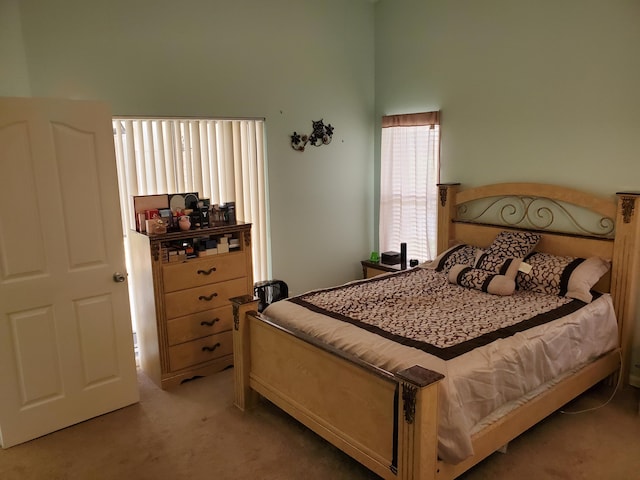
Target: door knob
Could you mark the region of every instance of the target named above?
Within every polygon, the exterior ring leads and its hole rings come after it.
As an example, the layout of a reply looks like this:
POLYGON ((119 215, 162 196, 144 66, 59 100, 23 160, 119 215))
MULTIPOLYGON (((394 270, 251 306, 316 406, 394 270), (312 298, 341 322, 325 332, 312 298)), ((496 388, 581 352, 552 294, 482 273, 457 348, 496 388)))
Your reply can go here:
POLYGON ((120 273, 121 272, 116 272, 113 274, 113 278, 114 282, 119 283, 125 282, 126 278, 126 274, 120 273))

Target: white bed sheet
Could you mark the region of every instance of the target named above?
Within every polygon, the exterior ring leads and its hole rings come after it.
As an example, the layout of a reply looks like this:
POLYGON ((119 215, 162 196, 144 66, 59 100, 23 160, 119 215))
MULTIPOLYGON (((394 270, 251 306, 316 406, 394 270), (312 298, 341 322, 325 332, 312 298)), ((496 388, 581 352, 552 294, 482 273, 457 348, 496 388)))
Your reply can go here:
POLYGON ((495 421, 497 412, 505 411, 546 384, 552 384, 554 379, 593 360, 618 346, 618 330, 611 297, 606 293, 583 308, 567 316, 496 341, 447 361, 441 359, 412 347, 405 346, 351 324, 320 314, 288 301, 280 301, 269 306, 263 313, 276 323, 302 331, 388 371, 395 372, 417 365, 442 373, 445 377, 441 385, 439 407, 438 455, 447 463, 458 463, 473 454, 471 435, 489 421, 495 421))

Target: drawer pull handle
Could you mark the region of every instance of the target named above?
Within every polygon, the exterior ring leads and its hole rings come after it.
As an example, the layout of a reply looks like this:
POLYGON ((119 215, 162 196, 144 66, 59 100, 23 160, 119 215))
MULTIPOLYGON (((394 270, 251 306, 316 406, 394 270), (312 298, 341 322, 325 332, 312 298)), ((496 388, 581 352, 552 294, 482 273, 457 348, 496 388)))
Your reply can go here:
POLYGON ((211 346, 206 346, 202 347, 202 351, 205 352, 205 351, 209 352, 213 352, 214 351, 219 347, 222 345, 218 342, 216 344, 210 347, 211 346))
POLYGON ((203 326, 208 326, 210 327, 220 320, 219 318, 214 318, 213 320, 209 321, 201 321, 200 325, 203 326))
POLYGON ((202 295, 198 297, 199 300, 210 301, 215 297, 217 297, 218 294, 214 292, 214 293, 211 294, 207 296, 202 295))
POLYGON ((197 270, 197 274, 204 275, 209 275, 214 272, 216 271, 216 267, 213 267, 208 270, 203 270, 201 269, 197 270))

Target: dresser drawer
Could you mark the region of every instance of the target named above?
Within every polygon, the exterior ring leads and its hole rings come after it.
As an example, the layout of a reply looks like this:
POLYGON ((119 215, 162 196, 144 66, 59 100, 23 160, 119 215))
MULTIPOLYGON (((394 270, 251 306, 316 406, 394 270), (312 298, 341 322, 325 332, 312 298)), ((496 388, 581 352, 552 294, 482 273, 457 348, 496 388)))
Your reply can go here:
POLYGON ((173 372, 200 363, 215 359, 233 353, 233 344, 232 331, 227 331, 189 342, 169 347, 169 351, 170 367, 173 372))
POLYGON ((164 288, 165 293, 204 285, 240 277, 246 275, 245 255, 241 253, 233 253, 216 255, 216 256, 194 259, 181 263, 163 265, 162 269, 164 288))
POLYGON ((245 294, 247 290, 247 279, 245 277, 213 284, 165 294, 165 308, 166 318, 169 319, 224 306, 229 304, 229 298, 245 294))
POLYGON ((167 321, 167 327, 168 345, 174 345, 221 332, 231 330, 233 322, 233 312, 231 304, 223 307, 172 319, 167 321))

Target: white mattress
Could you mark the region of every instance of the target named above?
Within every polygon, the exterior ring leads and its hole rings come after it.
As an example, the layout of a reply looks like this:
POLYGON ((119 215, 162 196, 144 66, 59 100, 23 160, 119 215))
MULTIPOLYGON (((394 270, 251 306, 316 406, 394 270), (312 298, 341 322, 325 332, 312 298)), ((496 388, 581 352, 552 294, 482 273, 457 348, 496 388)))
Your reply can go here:
POLYGON ((471 435, 487 423, 496 419, 496 412, 506 412, 523 398, 539 392, 542 386, 617 347, 618 330, 611 297, 605 294, 583 308, 567 316, 496 341, 447 361, 441 359, 417 349, 400 344, 346 322, 329 317, 288 301, 280 301, 269 306, 264 313, 277 324, 295 328, 391 372, 396 372, 414 365, 419 365, 444 374, 439 405, 439 457, 449 463, 457 463, 472 455, 471 435))

